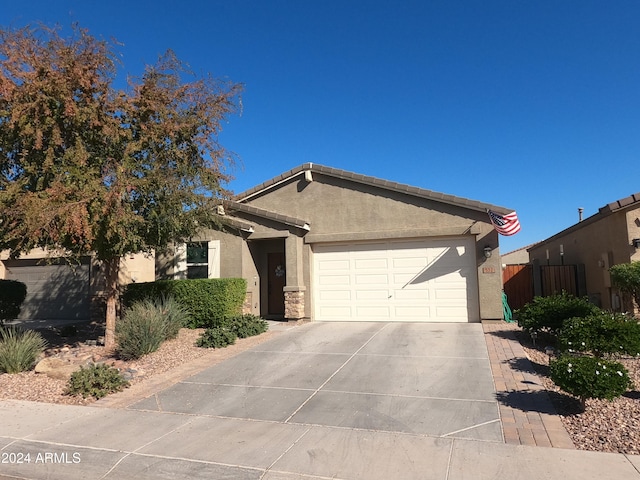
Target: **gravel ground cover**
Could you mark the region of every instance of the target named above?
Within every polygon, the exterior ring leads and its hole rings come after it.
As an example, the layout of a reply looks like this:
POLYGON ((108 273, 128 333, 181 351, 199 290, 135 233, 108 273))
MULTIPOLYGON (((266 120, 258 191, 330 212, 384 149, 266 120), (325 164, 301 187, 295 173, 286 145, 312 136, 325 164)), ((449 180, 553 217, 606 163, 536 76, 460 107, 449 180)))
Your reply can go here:
MULTIPOLYGON (((208 351, 195 346, 195 342, 202 332, 202 329, 181 329, 177 338, 164 342, 157 351, 145 356, 140 359, 125 362, 117 359, 113 353, 108 351, 103 346, 86 346, 80 342, 52 347, 47 353, 52 355, 62 349, 77 350, 81 349, 84 355, 93 355, 108 364, 113 365, 122 371, 131 370, 136 371, 136 376, 130 382, 131 386, 135 384, 202 356, 208 351)), ((79 396, 70 396, 64 394, 67 382, 30 371, 17 374, 0 374, 0 399, 13 399, 66 404, 86 405, 95 402, 93 398, 83 398, 79 396)))
MULTIPOLYGON (((274 334, 270 331, 254 337, 237 339, 235 344, 223 349, 210 349, 198 347, 194 344, 205 329, 181 329, 177 337, 164 342, 157 351, 136 360, 125 361, 119 360, 115 354, 101 346, 90 346, 105 329, 99 325, 87 324, 78 326, 77 334, 70 338, 61 337, 57 330, 43 330, 42 332, 49 344, 46 356, 56 355, 89 357, 117 368, 122 372, 135 372, 129 386, 151 381, 166 373, 171 377, 173 372, 179 372, 181 368, 196 362, 200 365, 212 365, 265 341, 274 334)), ((65 395, 67 381, 51 378, 44 374, 38 374, 33 371, 16 374, 0 374, 0 399, 11 399, 63 404, 84 405, 94 403, 97 399, 65 395)))

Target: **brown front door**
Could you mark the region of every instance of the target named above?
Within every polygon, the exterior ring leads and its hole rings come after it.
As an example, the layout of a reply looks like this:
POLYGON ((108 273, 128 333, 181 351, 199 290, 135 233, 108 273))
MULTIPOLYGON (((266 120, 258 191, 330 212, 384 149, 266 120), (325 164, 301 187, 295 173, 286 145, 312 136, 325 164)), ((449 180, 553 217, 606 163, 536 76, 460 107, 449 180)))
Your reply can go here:
POLYGON ((268 315, 284 316, 284 293, 283 289, 286 283, 285 260, 284 253, 268 253, 268 315))

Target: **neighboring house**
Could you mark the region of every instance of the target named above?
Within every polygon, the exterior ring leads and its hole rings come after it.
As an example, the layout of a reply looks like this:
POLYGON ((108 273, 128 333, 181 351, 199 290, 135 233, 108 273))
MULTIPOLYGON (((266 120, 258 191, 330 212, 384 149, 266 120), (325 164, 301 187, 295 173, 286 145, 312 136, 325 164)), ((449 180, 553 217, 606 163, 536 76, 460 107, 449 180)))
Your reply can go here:
MULTIPOLYGON (((9 251, 0 252, 0 278, 23 281, 27 286, 27 297, 21 309, 19 320, 39 320, 54 321, 85 320, 94 317, 103 319, 104 277, 101 273, 101 264, 91 257, 83 257, 78 264, 66 262, 60 255, 35 248, 28 254, 23 255, 18 259, 9 259, 9 251)), ((122 258, 119 285, 135 282, 154 281, 154 257, 142 254, 135 254, 122 258)))
POLYGON ((501 255, 501 260, 503 267, 503 269, 505 265, 521 265, 528 264, 530 260, 528 250, 534 245, 528 245, 521 248, 501 255))
POLYGON ((577 265, 584 271, 585 290, 592 302, 603 308, 612 310, 629 309, 631 305, 622 305, 618 292, 612 287, 609 269, 612 265, 640 261, 640 192, 600 208, 598 213, 585 219, 549 238, 540 242, 529 248, 530 261, 534 265, 577 265))
POLYGON ((501 291, 502 287, 498 234, 493 228, 485 211, 489 208, 505 215, 510 209, 314 164, 305 164, 265 182, 220 205, 218 213, 222 228, 203 231, 189 243, 156 255, 157 278, 242 277, 249 283, 245 311, 266 317, 309 320, 478 322, 482 319, 502 319, 501 291))

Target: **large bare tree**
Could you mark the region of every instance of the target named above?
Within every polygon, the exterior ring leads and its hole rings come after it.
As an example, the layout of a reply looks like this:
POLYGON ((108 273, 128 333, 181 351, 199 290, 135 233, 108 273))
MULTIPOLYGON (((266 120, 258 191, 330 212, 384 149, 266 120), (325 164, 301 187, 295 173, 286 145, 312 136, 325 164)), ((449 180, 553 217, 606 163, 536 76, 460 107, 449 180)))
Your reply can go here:
POLYGON ((219 144, 218 136, 222 123, 239 108, 241 86, 209 77, 194 77, 170 50, 154 65, 146 67, 141 78, 127 78, 126 88, 118 89, 114 86, 117 70, 115 43, 96 38, 77 26, 69 36, 63 36, 60 29, 39 26, 0 30, 0 248, 9 248, 13 258, 36 247, 62 251, 68 257, 92 255, 104 263, 107 302, 105 345, 114 346, 120 258, 128 254, 149 251, 186 238, 211 217, 211 204, 224 194, 234 156, 219 144))

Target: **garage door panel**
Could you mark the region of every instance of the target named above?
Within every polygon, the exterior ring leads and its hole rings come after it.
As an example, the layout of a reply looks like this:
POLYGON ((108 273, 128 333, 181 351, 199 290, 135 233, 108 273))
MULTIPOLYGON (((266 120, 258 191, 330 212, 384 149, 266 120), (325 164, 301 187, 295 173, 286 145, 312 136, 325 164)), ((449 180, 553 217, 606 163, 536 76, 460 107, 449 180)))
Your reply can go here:
POLYGON ((352 297, 350 290, 322 290, 320 293, 320 300, 333 301, 350 301, 352 297))
POLYGON ((393 281, 395 285, 399 285, 406 288, 411 286, 417 284, 421 283, 419 279, 417 278, 415 273, 394 273, 393 276, 393 281))
POLYGON ((323 261, 321 266, 323 270, 328 271, 332 270, 339 271, 349 268, 349 259, 343 260, 323 261))
POLYGON ((385 270, 388 268, 388 264, 387 259, 381 258, 368 258, 364 259, 355 259, 355 268, 359 270, 370 269, 381 269, 385 270))
POLYGON ((322 317, 328 319, 339 320, 343 320, 348 319, 352 317, 352 309, 347 306, 336 306, 332 307, 324 307, 320 308, 319 312, 322 317))
POLYGON ((421 269, 425 268, 429 263, 427 257, 413 257, 399 258, 393 258, 393 267, 396 269, 409 269, 415 272, 416 268, 421 269))
POLYGON ((398 300, 402 300, 421 301, 419 300, 428 301, 431 292, 420 289, 411 289, 407 288, 407 289, 394 290, 393 296, 398 300))
POLYGON ((315 319, 320 320, 334 320, 342 316, 341 320, 365 321, 369 320, 408 321, 451 321, 464 322, 480 320, 477 296, 477 270, 475 264, 474 241, 471 237, 432 240, 431 239, 343 245, 314 246, 314 291, 315 319))
POLYGON ((386 285, 388 282, 388 274, 359 274, 355 276, 355 285, 386 285))
POLYGON ((332 275, 323 275, 320 280, 321 285, 333 286, 336 285, 351 285, 351 280, 350 276, 346 275, 332 275))
POLYGON ((389 293, 388 289, 383 289, 379 290, 357 290, 355 293, 355 298, 358 300, 381 300, 385 301, 389 298, 389 293))

